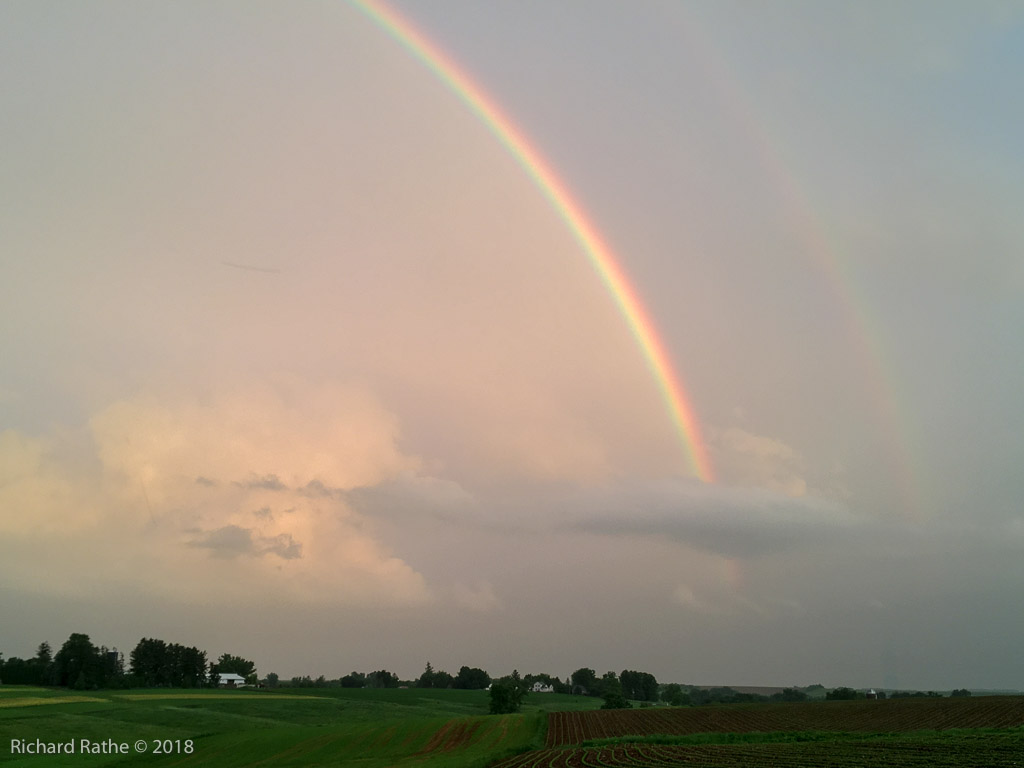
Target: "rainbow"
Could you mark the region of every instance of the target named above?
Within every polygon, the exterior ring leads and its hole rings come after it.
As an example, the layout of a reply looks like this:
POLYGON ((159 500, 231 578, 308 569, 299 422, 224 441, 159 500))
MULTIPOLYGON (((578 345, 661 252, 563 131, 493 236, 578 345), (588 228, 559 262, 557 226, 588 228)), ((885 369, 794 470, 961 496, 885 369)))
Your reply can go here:
POLYGON ((885 451, 896 482, 901 512, 913 519, 920 518, 929 504, 922 491, 922 469, 916 462, 910 427, 905 421, 899 390, 889 373, 896 365, 887 358, 882 332, 868 310, 870 303, 858 290, 858 284, 848 264, 850 260, 829 232, 824 218, 815 211, 811 195, 794 172, 794 164, 786 160, 783 143, 755 108, 751 97, 724 57, 708 42, 712 37, 701 26, 696 15, 689 12, 684 4, 659 6, 661 23, 674 24, 683 44, 701 65, 706 76, 756 153, 763 169, 777 190, 781 208, 799 242, 808 261, 836 300, 835 305, 874 408, 879 428, 886 435, 881 450, 885 451))
POLYGON ((353 4, 415 56, 467 106, 519 163, 560 216, 582 248, 628 325, 655 380, 686 451, 689 469, 705 482, 714 482, 714 471, 694 413, 680 376, 674 369, 669 356, 653 322, 611 250, 550 165, 495 103, 457 64, 406 20, 380 0, 353 0, 353 4))

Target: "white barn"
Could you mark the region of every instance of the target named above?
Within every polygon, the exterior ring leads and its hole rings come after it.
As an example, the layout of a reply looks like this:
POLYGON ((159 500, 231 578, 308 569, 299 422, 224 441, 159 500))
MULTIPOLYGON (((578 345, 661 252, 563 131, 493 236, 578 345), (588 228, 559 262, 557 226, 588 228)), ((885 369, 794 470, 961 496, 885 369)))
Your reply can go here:
POLYGON ((235 673, 221 673, 219 676, 218 687, 223 688, 234 688, 243 686, 245 683, 245 678, 242 676, 235 673))

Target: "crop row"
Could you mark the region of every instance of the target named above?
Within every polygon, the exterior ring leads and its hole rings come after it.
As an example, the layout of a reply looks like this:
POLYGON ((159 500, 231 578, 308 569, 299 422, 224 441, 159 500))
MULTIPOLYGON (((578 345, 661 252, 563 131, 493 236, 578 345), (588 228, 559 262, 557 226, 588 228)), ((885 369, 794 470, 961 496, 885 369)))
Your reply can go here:
POLYGON ((756 768, 761 765, 776 768, 821 768, 828 766, 863 768, 878 766, 900 766, 904 768, 963 768, 982 765, 997 768, 1021 765, 1024 752, 1024 738, 1018 731, 1004 734, 972 735, 926 740, 898 737, 882 740, 837 741, 833 742, 687 746, 672 745, 624 744, 603 747, 549 748, 526 753, 495 764, 492 768, 666 768, 672 766, 700 765, 706 768, 756 768))
POLYGON ((982 728, 1006 728, 1024 725, 1024 697, 979 697, 975 698, 932 698, 788 703, 624 710, 602 710, 555 712, 550 714, 546 747, 577 745, 589 740, 635 735, 804 731, 885 732, 982 728))

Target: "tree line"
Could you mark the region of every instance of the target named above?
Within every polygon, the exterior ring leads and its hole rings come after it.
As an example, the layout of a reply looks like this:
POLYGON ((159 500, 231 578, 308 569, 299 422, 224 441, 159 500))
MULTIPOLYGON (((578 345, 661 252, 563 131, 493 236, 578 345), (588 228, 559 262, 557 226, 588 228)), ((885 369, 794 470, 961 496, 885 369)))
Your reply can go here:
POLYGON ((242 676, 249 683, 257 683, 255 662, 225 653, 215 662, 208 662, 206 652, 196 648, 144 637, 129 654, 129 667, 125 669, 124 656, 115 648, 94 645, 87 634, 73 633, 57 652, 53 653, 50 644, 44 641, 39 645, 35 656, 29 659, 14 657, 4 660, 0 654, 0 682, 6 684, 68 687, 79 690, 161 687, 192 688, 218 686, 221 674, 233 673, 242 676))
MULTIPOLYGON (((268 687, 418 688, 437 689, 489 690, 493 713, 515 712, 537 683, 554 692, 603 698, 602 708, 628 708, 635 702, 647 707, 659 702, 673 706, 698 706, 721 703, 780 702, 814 699, 841 700, 865 698, 866 692, 842 686, 827 691, 823 685, 787 688, 770 695, 740 692, 728 687, 705 688, 676 684, 660 685, 653 674, 636 670, 610 671, 599 677, 592 668, 579 668, 563 681, 546 673, 519 675, 518 671, 495 680, 483 669, 463 665, 456 675, 437 669, 428 661, 422 674, 414 680, 404 681, 386 669, 365 673, 354 672, 337 679, 294 677, 285 682, 272 672, 261 683, 268 687)), ((221 674, 233 673, 243 677, 248 685, 259 683, 255 662, 226 653, 211 663, 204 650, 154 638, 142 638, 130 653, 126 670, 123 655, 117 649, 94 645, 87 634, 73 633, 55 654, 47 641, 39 644, 35 657, 0 659, 0 683, 66 687, 81 690, 108 688, 172 687, 177 688, 218 687, 221 674)), ((935 691, 890 691, 888 698, 943 696, 935 691)), ((949 694, 954 697, 971 696, 969 689, 956 689, 949 694)), ((880 690, 874 696, 884 699, 888 695, 880 690)))

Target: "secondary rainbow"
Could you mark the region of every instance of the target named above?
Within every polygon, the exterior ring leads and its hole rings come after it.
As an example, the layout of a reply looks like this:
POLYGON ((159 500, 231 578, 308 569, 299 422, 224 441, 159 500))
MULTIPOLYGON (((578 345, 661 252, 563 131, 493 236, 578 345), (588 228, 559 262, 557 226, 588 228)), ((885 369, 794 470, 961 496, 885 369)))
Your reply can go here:
POLYGON ((924 472, 918 463, 912 432, 895 375, 895 362, 887 360, 883 331, 873 319, 868 298, 861 294, 851 268, 851 256, 844 252, 839 241, 830 236, 826 217, 814 209, 813 196, 797 174, 795 164, 786 160, 785 144, 778 132, 770 129, 766 117, 756 109, 752 97, 725 57, 712 45, 713 35, 700 24, 699 17, 682 4, 660 6, 662 24, 671 24, 682 37, 679 46, 690 51, 737 126, 743 132, 775 188, 781 211, 790 223, 805 256, 836 299, 834 305, 845 327, 851 348, 873 401, 878 425, 886 437, 880 448, 888 454, 887 462, 898 485, 899 509, 913 519, 921 519, 929 505, 923 487, 924 472))
POLYGON ((379 0, 352 0, 358 8, 428 67, 488 128, 515 158, 552 205, 579 243, 625 319, 653 375, 684 446, 689 467, 702 481, 714 482, 713 468, 692 407, 686 394, 681 377, 675 370, 652 321, 611 250, 543 156, 531 146, 519 129, 455 62, 423 35, 409 22, 379 0))

